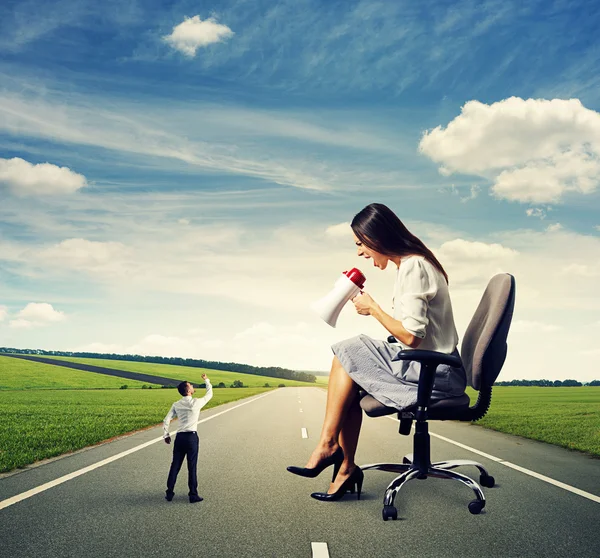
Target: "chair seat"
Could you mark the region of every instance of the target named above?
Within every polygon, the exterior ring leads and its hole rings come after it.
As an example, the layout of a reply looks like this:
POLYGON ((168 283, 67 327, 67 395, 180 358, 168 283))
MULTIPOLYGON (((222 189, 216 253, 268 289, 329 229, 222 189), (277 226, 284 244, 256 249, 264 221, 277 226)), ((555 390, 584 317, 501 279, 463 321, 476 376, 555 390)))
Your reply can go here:
MULTIPOLYGON (((459 419, 463 412, 469 409, 470 400, 468 395, 464 394, 458 397, 454 397, 438 400, 431 402, 427 412, 428 418, 435 420, 446 420, 459 419)), ((369 417, 379 417, 394 414, 400 412, 396 408, 386 406, 370 395, 365 392, 360 392, 365 394, 360 401, 360 405, 369 417)), ((411 412, 416 411, 416 406, 412 406, 402 410, 405 412, 411 412)))

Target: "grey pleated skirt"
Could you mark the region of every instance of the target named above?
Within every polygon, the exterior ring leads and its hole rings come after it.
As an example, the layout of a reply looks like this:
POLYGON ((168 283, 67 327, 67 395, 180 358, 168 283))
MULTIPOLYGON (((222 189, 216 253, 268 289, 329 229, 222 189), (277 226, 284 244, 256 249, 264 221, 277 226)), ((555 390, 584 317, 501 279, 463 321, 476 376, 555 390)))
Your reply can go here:
MULTIPOLYGON (((365 335, 361 335, 333 344, 332 349, 346 371, 361 388, 383 404, 401 410, 416 404, 420 370, 421 364, 416 361, 398 360, 394 359, 403 348, 400 344, 373 339, 365 335)), ((455 368, 444 364, 437 367, 431 400, 448 398, 462 395, 466 387, 466 375, 463 368, 455 368)))

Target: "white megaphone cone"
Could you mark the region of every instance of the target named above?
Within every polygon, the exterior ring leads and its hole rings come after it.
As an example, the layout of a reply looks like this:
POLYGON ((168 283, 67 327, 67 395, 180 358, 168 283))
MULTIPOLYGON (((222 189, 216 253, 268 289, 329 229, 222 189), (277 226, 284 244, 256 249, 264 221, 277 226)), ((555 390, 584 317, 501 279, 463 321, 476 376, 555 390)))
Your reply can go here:
POLYGON ((335 327, 339 315, 344 305, 355 296, 360 293, 366 279, 360 270, 354 268, 349 271, 345 271, 338 279, 333 288, 326 296, 311 304, 311 308, 331 327, 335 327))

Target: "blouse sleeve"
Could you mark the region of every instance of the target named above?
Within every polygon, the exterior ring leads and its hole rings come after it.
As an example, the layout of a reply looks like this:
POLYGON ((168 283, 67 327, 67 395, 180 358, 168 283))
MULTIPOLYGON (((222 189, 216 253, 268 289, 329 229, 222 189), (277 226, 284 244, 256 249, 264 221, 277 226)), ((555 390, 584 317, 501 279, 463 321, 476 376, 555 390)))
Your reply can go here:
POLYGON ((406 271, 399 276, 398 293, 398 318, 402 323, 404 328, 415 336, 423 339, 426 335, 426 329, 429 323, 428 313, 429 303, 437 293, 437 284, 433 275, 428 273, 428 263, 417 257, 413 257, 402 262, 400 266, 407 265, 406 271))

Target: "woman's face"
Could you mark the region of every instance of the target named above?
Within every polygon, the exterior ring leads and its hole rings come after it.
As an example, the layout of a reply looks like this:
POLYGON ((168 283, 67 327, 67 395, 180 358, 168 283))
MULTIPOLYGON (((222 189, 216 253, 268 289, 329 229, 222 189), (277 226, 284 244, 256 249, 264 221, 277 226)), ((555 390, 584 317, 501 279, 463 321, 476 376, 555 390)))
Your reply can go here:
POLYGON ((382 270, 385 270, 389 261, 388 256, 382 254, 365 246, 358 238, 355 234, 354 236, 354 240, 357 247, 357 252, 358 256, 364 257, 367 259, 372 259, 374 266, 382 270))

